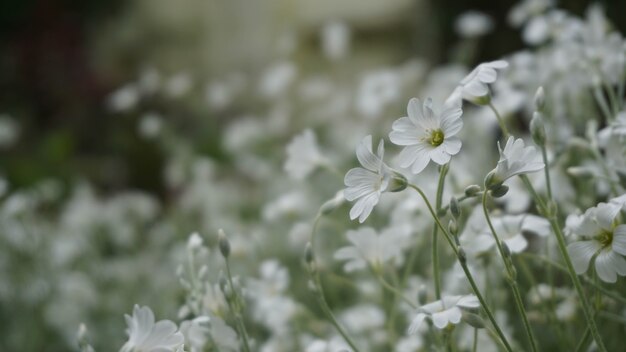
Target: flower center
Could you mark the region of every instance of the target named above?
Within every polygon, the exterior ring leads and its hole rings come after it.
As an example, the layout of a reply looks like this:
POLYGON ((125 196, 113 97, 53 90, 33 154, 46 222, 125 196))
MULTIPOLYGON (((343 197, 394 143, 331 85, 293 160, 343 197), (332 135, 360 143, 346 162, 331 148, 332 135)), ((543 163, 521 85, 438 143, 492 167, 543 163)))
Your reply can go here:
POLYGON ((602 245, 604 247, 606 247, 612 244, 613 238, 613 232, 611 231, 604 231, 600 233, 596 238, 602 245))
POLYGON ((432 131, 430 140, 430 144, 435 147, 440 145, 443 143, 444 139, 444 134, 442 130, 439 129, 437 130, 432 131))

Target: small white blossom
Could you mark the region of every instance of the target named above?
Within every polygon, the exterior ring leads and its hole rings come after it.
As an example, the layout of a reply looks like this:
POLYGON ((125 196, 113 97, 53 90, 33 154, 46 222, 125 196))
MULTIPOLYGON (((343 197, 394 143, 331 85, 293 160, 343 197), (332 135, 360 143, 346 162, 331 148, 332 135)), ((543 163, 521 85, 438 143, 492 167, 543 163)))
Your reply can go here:
POLYGON ((382 139, 378 146, 377 154, 372 153, 372 138, 370 134, 361 141, 357 147, 356 154, 359 161, 363 167, 354 168, 348 171, 345 176, 344 182, 347 187, 344 192, 345 198, 349 201, 357 200, 350 212, 350 218, 353 220, 358 217, 361 223, 367 218, 379 200, 382 193, 388 191, 398 191, 402 189, 406 186, 406 179, 392 170, 383 162, 384 150, 384 143, 382 139))
POLYGON ((323 164, 325 160, 320 151, 317 143, 315 134, 312 130, 308 129, 296 136, 295 136, 287 146, 287 159, 284 165, 285 170, 289 176, 295 179, 301 180, 305 178, 319 166, 323 164))
POLYGON ((569 244, 567 248, 577 275, 584 274, 587 270, 591 261, 595 258, 595 268, 599 278, 606 282, 613 283, 617 281, 617 275, 626 276, 626 259, 622 256, 626 256, 626 224, 616 225, 615 220, 623 206, 623 202, 616 201, 608 203, 601 203, 597 206, 589 209, 582 215, 573 215, 568 218, 567 225, 572 233, 580 236, 582 240, 569 244))
POLYGON ((410 168, 412 173, 417 174, 424 170, 431 160, 439 165, 443 165, 450 161, 451 157, 460 151, 462 143, 456 135, 461 129, 463 125, 461 118, 462 112, 460 100, 456 99, 450 101, 445 104, 440 115, 434 112, 431 99, 426 99, 421 107, 418 99, 413 98, 409 102, 407 108, 408 117, 403 117, 395 121, 392 126, 393 130, 390 134, 390 140, 395 144, 405 147, 399 155, 400 167, 410 168))
POLYGON ((510 178, 517 175, 535 172, 541 170, 545 167, 541 155, 534 146, 530 146, 526 147, 522 139, 516 139, 510 136, 503 150, 498 141, 498 148, 500 153, 500 157, 497 166, 492 172, 492 183, 501 183, 510 178))
POLYGON ((463 296, 445 296, 440 300, 422 306, 418 309, 418 313, 411 323, 408 329, 408 334, 415 334, 424 320, 428 317, 432 318, 433 323, 437 328, 442 329, 446 328, 450 324, 456 324, 460 323, 462 315, 462 309, 467 309, 478 308, 480 305, 479 301, 475 295, 467 295, 463 296))
POLYGON ((128 327, 127 331, 129 339, 120 350, 120 352, 159 352, 174 351, 184 343, 184 337, 182 333, 178 331, 176 324, 168 320, 162 320, 155 323, 155 318, 153 313, 149 307, 140 307, 135 304, 132 316, 125 315, 126 322, 128 327))
POLYGON ((374 267, 378 267, 387 262, 402 256, 402 252, 407 236, 399 229, 395 228, 391 228, 379 234, 373 228, 367 227, 363 227, 356 230, 349 230, 347 236, 352 245, 341 248, 335 252, 334 259, 346 261, 344 268, 345 272, 350 272, 367 268, 368 264, 374 267))
POLYGON ((479 37, 488 33, 493 29, 494 25, 492 18, 484 13, 477 11, 467 11, 458 17, 455 23, 455 31, 461 36, 467 38, 474 38, 479 37))
POLYGON ((466 100, 481 105, 489 102, 490 98, 489 84, 491 84, 495 82, 497 78, 497 72, 508 67, 508 63, 503 60, 494 61, 480 64, 462 80, 449 99, 454 99, 461 97, 466 100))

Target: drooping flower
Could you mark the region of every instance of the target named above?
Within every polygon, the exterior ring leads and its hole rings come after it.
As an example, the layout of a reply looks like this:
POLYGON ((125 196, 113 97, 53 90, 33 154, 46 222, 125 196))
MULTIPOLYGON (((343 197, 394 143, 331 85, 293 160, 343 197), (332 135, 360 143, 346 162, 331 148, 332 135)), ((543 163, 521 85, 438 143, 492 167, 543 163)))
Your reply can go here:
POLYGON ((448 100, 454 100, 460 97, 461 98, 479 105, 484 105, 490 103, 490 96, 489 85, 495 82, 497 78, 497 71, 508 67, 508 63, 503 60, 489 62, 480 64, 461 81, 448 100))
POLYGON ((599 278, 606 282, 614 283, 617 279, 617 275, 626 276, 626 259, 622 256, 626 256, 626 224, 617 225, 615 220, 623 207, 623 202, 601 203, 597 206, 589 209, 582 215, 573 215, 568 218, 567 224, 571 233, 581 236, 581 241, 574 242, 568 245, 567 249, 577 274, 584 274, 587 270, 591 261, 595 259, 595 268, 599 278))
POLYGON ((157 352, 176 351, 184 342, 184 336, 177 328, 176 324, 169 320, 162 320, 155 323, 155 318, 153 313, 149 307, 140 307, 135 304, 132 316, 125 315, 126 322, 128 327, 127 331, 129 338, 127 342, 121 347, 120 352, 157 352))
POLYGON ((456 135, 461 129, 463 125, 461 118, 462 112, 460 99, 450 101, 444 104, 441 114, 434 113, 431 99, 426 99, 421 107, 418 99, 413 98, 409 102, 407 108, 408 117, 403 117, 395 121, 392 126, 393 130, 390 134, 390 139, 393 143, 404 147, 399 156, 400 167, 411 168, 412 173, 417 174, 424 170, 431 160, 440 165, 445 164, 450 161, 451 157, 460 151, 462 143, 456 135))
POLYGON ((523 139, 516 139, 512 136, 510 136, 503 150, 498 141, 498 148, 500 153, 500 157, 496 167, 488 177, 488 184, 493 185, 500 184, 512 177, 517 175, 530 173, 538 171, 545 167, 540 153, 538 153, 534 146, 525 146, 523 139))
POLYGON ((357 157, 362 167, 353 168, 346 173, 344 180, 346 187, 344 194, 345 198, 349 201, 357 200, 350 212, 350 218, 353 220, 358 217, 361 223, 367 218, 379 200, 382 193, 387 191, 392 192, 400 191, 406 187, 406 178, 390 168, 383 162, 384 150, 384 143, 382 139, 378 146, 377 154, 372 153, 372 138, 369 134, 360 143, 357 147, 356 152, 357 157))
POLYGON ((418 308, 418 313, 411 323, 408 329, 408 333, 411 334, 416 333, 423 321, 428 317, 432 318, 433 323, 437 328, 442 329, 446 328, 450 324, 456 324, 460 323, 462 315, 462 309, 471 309, 478 308, 480 305, 479 301, 475 295, 469 295, 459 296, 445 296, 440 300, 424 305, 418 308))

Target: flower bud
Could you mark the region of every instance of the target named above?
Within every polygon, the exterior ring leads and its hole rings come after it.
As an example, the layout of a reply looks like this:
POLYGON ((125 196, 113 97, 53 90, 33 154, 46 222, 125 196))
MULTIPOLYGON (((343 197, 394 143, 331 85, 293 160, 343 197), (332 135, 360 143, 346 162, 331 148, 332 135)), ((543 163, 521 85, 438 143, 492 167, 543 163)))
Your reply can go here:
POLYGON ((484 181, 485 188, 488 190, 492 190, 498 188, 502 185, 502 181, 497 178, 496 175, 496 170, 493 170, 487 174, 484 181))
POLYGON ((447 214, 447 210, 449 209, 445 208, 439 208, 437 211, 437 216, 441 218, 442 217, 443 217, 447 214))
POLYGON ((587 167, 583 166, 573 166, 567 168, 566 171, 567 174, 573 177, 582 178, 591 178, 595 176, 595 174, 593 170, 587 167))
POLYGON ((220 251, 224 258, 228 258, 230 254, 231 250, 230 244, 223 230, 219 228, 218 233, 218 242, 220 251))
POLYGON ((403 190, 406 189, 408 182, 405 176, 397 172, 393 171, 392 178, 390 181, 389 185, 387 190, 390 192, 398 192, 403 190))
POLYGON ((455 219, 459 219, 460 215, 461 215, 461 211, 459 203, 456 197, 452 196, 454 197, 451 197, 449 205, 450 211, 452 215, 455 219))
POLYGON ((509 187, 505 185, 501 184, 500 186, 496 188, 491 190, 491 194, 493 196, 491 197, 498 198, 502 197, 508 193, 509 187))
POLYGON ((491 101, 491 95, 489 92, 487 95, 479 97, 471 96, 473 97, 466 96, 467 100, 474 104, 478 105, 483 106, 489 105, 491 101))
POLYGON ((532 119, 530 123, 530 130, 533 141, 539 146, 544 146, 546 139, 546 134, 542 114, 539 112, 535 112, 532 119))
POLYGON ((467 187, 466 187, 464 191, 465 195, 468 197, 473 197, 477 195, 481 190, 481 187, 478 185, 471 185, 467 187))
POLYGON ((534 102, 535 110, 541 112, 544 110, 545 104, 545 94, 544 90, 542 86, 540 86, 537 90, 534 97, 534 102))
POLYGON ((456 236, 458 233, 458 226, 455 220, 450 220, 448 226, 448 232, 451 234, 456 237, 456 236))
POLYGON ((418 303, 422 305, 427 303, 428 297, 427 290, 425 286, 426 285, 421 284, 418 290, 417 300, 418 298, 418 303))

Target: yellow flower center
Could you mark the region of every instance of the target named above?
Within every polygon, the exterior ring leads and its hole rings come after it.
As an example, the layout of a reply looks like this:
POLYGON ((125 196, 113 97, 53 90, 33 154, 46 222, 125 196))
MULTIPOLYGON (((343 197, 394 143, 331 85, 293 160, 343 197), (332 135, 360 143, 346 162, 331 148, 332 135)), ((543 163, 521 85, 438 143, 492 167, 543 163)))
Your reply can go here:
POLYGON ((435 147, 440 145, 443 143, 444 139, 444 132, 439 129, 437 130, 432 131, 430 140, 430 144, 435 147))
POLYGON ((596 238, 602 245, 604 247, 606 247, 612 244, 613 238, 613 232, 611 231, 604 231, 600 233, 596 238))

